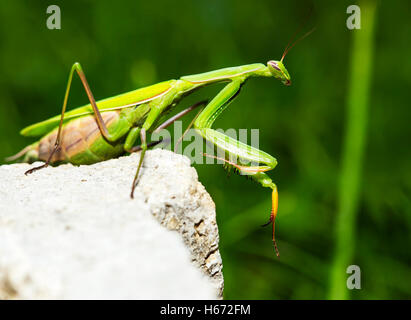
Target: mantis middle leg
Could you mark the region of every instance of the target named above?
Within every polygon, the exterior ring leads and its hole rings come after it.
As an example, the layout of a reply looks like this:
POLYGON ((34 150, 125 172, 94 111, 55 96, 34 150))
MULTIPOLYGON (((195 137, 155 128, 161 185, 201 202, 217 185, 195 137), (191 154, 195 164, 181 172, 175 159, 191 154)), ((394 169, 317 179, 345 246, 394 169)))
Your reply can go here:
POLYGON ((235 161, 227 160, 226 158, 220 159, 230 165, 236 168, 240 173, 248 176, 263 186, 272 189, 272 207, 270 217, 268 224, 273 223, 272 236, 273 242, 277 256, 279 255, 275 239, 275 220, 278 208, 278 194, 277 187, 268 175, 263 172, 271 170, 277 165, 276 159, 270 155, 260 150, 241 142, 215 130, 210 128, 215 120, 222 112, 233 100, 238 94, 245 79, 242 78, 233 80, 225 86, 221 92, 210 102, 200 114, 194 123, 194 127, 203 138, 225 152, 229 159, 235 159, 235 161), (257 163, 259 165, 243 165, 244 161, 257 163))
MULTIPOLYGON (((147 145, 146 137, 146 133, 148 129, 152 126, 155 121, 155 119, 159 116, 162 109, 160 104, 160 108, 156 108, 151 111, 142 128, 133 128, 129 134, 126 139, 125 146, 125 150, 129 152, 134 152, 141 151, 140 159, 138 165, 133 181, 132 186, 130 197, 134 199, 134 191, 136 187, 139 174, 144 158, 146 150, 150 147, 156 145, 161 142, 161 140, 152 142, 147 145), (132 147, 139 134, 140 135, 141 141, 141 145, 132 147)), ((197 108, 207 103, 207 101, 201 101, 191 106, 172 117, 167 120, 158 126, 154 131, 155 132, 165 128, 173 123, 188 113, 197 108)), ((183 136, 188 131, 186 130, 183 136)), ((196 120, 198 113, 195 118, 196 120)), ((188 126, 190 127, 193 123, 188 126)))

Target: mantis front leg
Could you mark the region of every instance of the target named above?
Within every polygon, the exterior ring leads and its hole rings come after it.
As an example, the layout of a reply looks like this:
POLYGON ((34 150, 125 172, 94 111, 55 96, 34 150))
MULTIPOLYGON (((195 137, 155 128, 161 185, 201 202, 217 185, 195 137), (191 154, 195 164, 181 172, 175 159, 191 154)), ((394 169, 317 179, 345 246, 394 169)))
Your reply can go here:
POLYGON ((210 102, 194 122, 194 126, 198 133, 206 140, 210 142, 223 151, 228 155, 230 160, 234 157, 235 161, 227 160, 226 158, 220 159, 239 170, 238 171, 242 174, 250 176, 254 180, 261 184, 264 187, 272 188, 272 207, 270 217, 268 224, 273 223, 272 236, 273 242, 277 256, 279 255, 275 239, 275 220, 278 208, 278 193, 277 188, 269 176, 263 172, 271 170, 277 165, 276 159, 270 155, 258 149, 254 148, 217 131, 211 129, 213 122, 232 101, 236 97, 240 90, 246 78, 237 78, 225 86, 223 90, 210 102), (255 166, 241 164, 241 160, 249 162, 254 162, 260 164, 255 166))

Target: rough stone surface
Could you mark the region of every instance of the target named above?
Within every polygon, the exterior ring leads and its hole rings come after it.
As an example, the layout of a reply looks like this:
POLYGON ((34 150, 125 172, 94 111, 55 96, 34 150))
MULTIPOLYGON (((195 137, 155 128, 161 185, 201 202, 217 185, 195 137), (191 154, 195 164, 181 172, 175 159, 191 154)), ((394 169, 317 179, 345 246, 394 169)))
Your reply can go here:
POLYGON ((198 180, 197 174, 186 157, 162 150, 147 151, 134 201, 129 198, 131 183, 139 158, 137 154, 87 166, 64 165, 46 168, 28 176, 23 173, 33 165, 17 164, 0 166, 0 299, 18 298, 23 299, 52 298, 65 299, 106 299, 213 299, 221 297, 223 287, 222 264, 218 248, 219 237, 215 217, 215 204, 198 180))

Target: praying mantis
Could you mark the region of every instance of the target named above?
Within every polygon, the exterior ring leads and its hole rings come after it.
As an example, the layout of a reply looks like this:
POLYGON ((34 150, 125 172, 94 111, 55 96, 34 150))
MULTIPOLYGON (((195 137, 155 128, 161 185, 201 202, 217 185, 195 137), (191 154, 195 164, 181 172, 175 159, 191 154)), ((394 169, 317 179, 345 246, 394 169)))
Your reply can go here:
POLYGON ((282 61, 289 49, 286 49, 280 61, 270 60, 265 64, 257 63, 221 69, 162 82, 102 100, 96 101, 91 90, 82 67, 78 62, 74 63, 69 74, 61 114, 44 121, 29 126, 20 131, 23 136, 42 138, 8 159, 12 161, 19 159, 23 162, 45 161, 44 164, 26 171, 26 175, 53 164, 70 163, 77 165, 90 164, 110 159, 129 153, 140 151, 141 154, 132 184, 130 196, 133 198, 144 156, 148 148, 160 142, 148 142, 147 135, 165 127, 194 109, 202 107, 192 123, 196 132, 226 154, 225 164, 250 177, 262 186, 271 189, 272 206, 269 220, 266 225, 272 224, 272 239, 277 257, 279 254, 275 238, 275 221, 278 209, 278 187, 266 173, 276 167, 277 159, 265 152, 236 140, 212 128, 213 122, 235 98, 249 78, 260 77, 279 79, 286 86, 291 85, 291 78, 282 61), (162 118, 179 103, 181 99, 200 88, 210 84, 228 82, 222 90, 209 102, 199 102, 161 124, 162 118), (90 103, 70 111, 66 111, 70 89, 74 73, 79 76, 90 103), (134 146, 139 137, 140 145, 134 146), (258 165, 243 164, 252 162, 258 165), (228 160, 235 158, 235 162, 228 160))

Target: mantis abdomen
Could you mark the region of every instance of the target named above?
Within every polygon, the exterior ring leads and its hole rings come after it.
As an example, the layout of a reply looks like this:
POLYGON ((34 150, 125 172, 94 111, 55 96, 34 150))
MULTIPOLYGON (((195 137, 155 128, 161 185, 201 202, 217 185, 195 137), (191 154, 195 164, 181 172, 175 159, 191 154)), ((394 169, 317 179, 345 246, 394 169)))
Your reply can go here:
MULTIPOLYGON (((50 161, 52 163, 67 162, 75 164, 89 164, 107 160, 120 155, 124 152, 121 141, 111 144, 102 137, 94 117, 90 115, 68 122, 63 128, 61 139, 60 147, 53 155, 50 161)), ((54 148, 57 135, 57 128, 39 140, 38 148, 38 160, 46 161, 54 148)), ((102 113, 103 120, 106 126, 109 130, 119 121, 120 111, 112 111, 102 113)))

